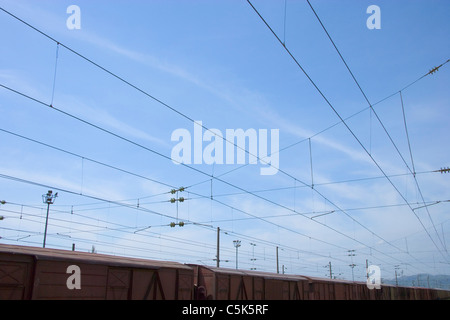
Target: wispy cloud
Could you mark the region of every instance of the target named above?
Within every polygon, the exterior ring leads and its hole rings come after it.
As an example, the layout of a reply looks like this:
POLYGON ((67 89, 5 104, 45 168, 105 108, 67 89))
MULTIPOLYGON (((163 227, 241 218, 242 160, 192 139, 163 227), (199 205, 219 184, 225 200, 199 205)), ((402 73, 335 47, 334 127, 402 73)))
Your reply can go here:
POLYGON ((63 98, 58 99, 63 102, 64 109, 72 113, 81 117, 85 120, 91 121, 97 125, 111 129, 115 132, 124 134, 128 137, 144 140, 166 147, 166 148, 170 147, 166 141, 155 137, 146 132, 126 123, 111 115, 111 113, 104 109, 97 107, 93 107, 81 101, 78 98, 67 95, 63 98))

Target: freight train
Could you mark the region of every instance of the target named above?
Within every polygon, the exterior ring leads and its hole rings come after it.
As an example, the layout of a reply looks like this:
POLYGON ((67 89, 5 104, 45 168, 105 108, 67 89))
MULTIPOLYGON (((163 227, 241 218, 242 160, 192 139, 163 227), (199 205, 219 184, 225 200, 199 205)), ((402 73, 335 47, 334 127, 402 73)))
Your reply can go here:
POLYGON ((158 261, 72 251, 0 244, 0 300, 179 300, 427 300, 450 299, 450 291, 436 289, 382 285, 381 289, 369 289, 365 283, 309 277, 305 276, 220 268, 163 261, 158 261))

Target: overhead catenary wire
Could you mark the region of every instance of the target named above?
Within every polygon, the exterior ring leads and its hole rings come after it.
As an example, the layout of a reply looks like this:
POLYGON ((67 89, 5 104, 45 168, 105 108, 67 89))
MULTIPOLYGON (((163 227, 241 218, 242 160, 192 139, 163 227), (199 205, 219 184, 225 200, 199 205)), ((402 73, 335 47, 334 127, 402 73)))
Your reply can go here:
MULTIPOLYGON (((411 169, 402 155, 396 144, 387 130, 377 113, 374 109, 370 101, 342 55, 323 23, 311 4, 309 0, 307 2, 326 34, 347 69, 369 106, 371 111, 376 117, 378 121, 381 125, 386 134, 407 168, 413 176, 418 190, 423 202, 425 202, 425 200, 415 175, 415 170, 411 147, 410 140, 407 128, 405 113, 403 102, 402 91, 399 91, 401 101, 403 116, 404 123, 407 139, 410 156, 411 157, 412 171, 411 169)), ((433 226, 435 232, 445 251, 447 251, 437 231, 430 213, 427 206, 426 209, 430 220, 433 226)), ((432 69, 427 73, 420 78, 419 80, 424 77, 432 74, 438 71, 443 65, 447 63, 450 59, 447 60, 447 61, 436 67, 432 69)), ((416 215, 417 219, 421 219, 416 215)), ((370 155, 370 151, 368 154, 370 155)))
MULTIPOLYGON (((103 131, 140 147, 142 147, 146 150, 151 151, 168 159, 168 157, 161 154, 155 151, 144 146, 98 126, 91 123, 78 117, 72 115, 62 110, 55 107, 56 106, 51 106, 52 109, 74 118, 84 123, 92 126, 103 131)), ((266 198, 259 196, 248 191, 240 187, 236 186, 216 177, 212 177, 226 184, 234 187, 246 193, 251 194, 255 196, 268 202, 288 210, 294 211, 292 209, 281 204, 275 202, 266 198)), ((311 220, 327 228, 364 246, 371 247, 352 237, 347 235, 332 227, 316 220, 311 220)), ((42 105, 47 106, 47 104, 35 98, 29 96, 16 90, 10 88, 1 84, 0 86, 6 89, 39 103, 42 105)), ((388 241, 369 230, 367 230, 374 235, 378 237, 385 242, 389 243, 388 241)), ((205 173, 198 169, 194 168, 195 171, 202 173, 209 176, 209 174, 205 173)), ((292 231, 295 233, 301 234, 292 230, 289 228, 283 227, 284 229, 292 231)), ((315 238, 302 234, 306 237, 311 239, 315 239, 315 238)), ((342 209, 338 207, 339 211, 343 212, 347 215, 342 209)), ((349 216, 351 218, 360 225, 358 221, 349 216)), ((319 191, 315 190, 318 194, 322 195, 319 191)), ((238 209, 242 212, 245 213, 245 211, 238 209)), ((271 221, 267 223, 273 224, 271 221)), ((317 241, 321 241, 320 239, 316 239, 317 241)), ((299 214, 300 217, 304 215, 299 214)), ((397 247, 398 250, 402 250, 401 249, 397 247)), ((192 167, 185 165, 190 168, 192 167)), ((223 204, 223 202, 219 202, 223 204)))
MULTIPOLYGON (((46 33, 33 26, 6 10, 0 7, 1 10, 46 37, 52 41, 65 48, 76 55, 119 80, 169 109, 175 112, 190 121, 196 123, 192 118, 181 112, 133 84, 127 80, 90 59, 69 47, 61 43, 46 33)), ((93 125, 94 127, 145 149, 158 155, 168 158, 170 158, 154 150, 145 147, 126 138, 120 136, 110 131, 97 126, 61 110, 54 108, 54 106, 50 104, 50 106, 59 111, 87 124, 93 125)), ((337 111, 334 109, 309 76, 303 69, 292 55, 283 43, 284 47, 289 53, 309 79, 319 91, 335 112, 337 111)), ((339 210, 351 219, 364 228, 384 241, 386 240, 377 235, 345 212, 341 210, 339 210)), ((281 43, 281 41, 262 17, 259 13, 253 6, 249 0, 248 2, 254 9, 281 43)), ((306 183, 298 179, 278 168, 280 172, 295 180, 307 185, 306 183)), ((326 197, 326 196, 314 189, 320 196, 338 208, 341 209, 326 197)), ((193 167, 190 167, 192 169, 216 179, 218 179, 193 167)), ((220 137, 238 148, 243 149, 234 142, 230 142, 223 137, 220 137)), ((254 194, 253 195, 274 204, 276 204, 272 201, 254 194)), ((231 186, 231 184, 221 179, 218 180, 231 186)), ((344 124, 348 127, 342 118, 339 116, 344 124)), ((209 129, 202 125, 204 129, 209 131, 209 129)), ((287 208, 288 207, 278 204, 281 207, 287 208)), ((242 149, 247 153, 250 154, 247 150, 242 149)), ((188 167, 185 163, 179 163, 188 167)), ((260 159, 256 154, 255 158, 260 159)), ((266 161, 260 158, 263 163, 266 161)))
POLYGON ((192 119, 191 118, 191 120, 192 120, 192 119))
MULTIPOLYGON (((104 201, 110 203, 116 204, 137 210, 144 211, 160 215, 162 216, 171 217, 157 212, 156 211, 142 208, 136 208, 135 206, 126 204, 120 203, 116 201, 102 199, 98 197, 86 195, 87 194, 79 194, 75 192, 69 190, 63 189, 57 187, 45 185, 32 181, 0 174, 0 178, 10 179, 10 180, 22 182, 30 184, 44 186, 48 188, 55 189, 66 192, 82 196, 104 201)), ((304 236, 310 239, 314 239, 317 241, 334 246, 343 250, 346 249, 336 245, 307 235, 303 235, 303 234, 289 228, 267 221, 249 213, 243 210, 236 208, 217 200, 215 201, 227 206, 258 219, 262 220, 279 227, 284 229, 304 236)), ((368 247, 382 254, 386 256, 386 254, 374 248, 368 247)), ((318 222, 318 223, 334 230, 336 229, 327 226, 322 223, 318 222)), ((353 240, 366 246, 362 243, 356 239, 353 240)), ((336 230, 339 233, 343 235, 342 233, 336 230)), ((194 224, 199 224, 194 222, 194 224)), ((316 220, 312 220, 316 222, 316 220)))
POLYGON ((37 144, 68 154, 90 162, 94 163, 131 175, 153 182, 170 188, 175 188, 174 186, 158 180, 132 172, 128 170, 122 169, 91 158, 72 152, 63 149, 28 137, 21 135, 17 133, 14 133, 8 130, 0 128, 0 131, 37 144))
MULTIPOLYGON (((0 128, 1 131, 8 133, 27 140, 44 145, 44 146, 52 148, 62 152, 65 152, 75 156, 81 157, 82 156, 67 151, 38 141, 34 139, 30 139, 26 137, 22 136, 0 128)), ((134 172, 125 171, 119 168, 94 160, 90 159, 94 162, 116 170, 122 171, 137 177, 144 179, 148 179, 149 178, 133 173, 134 172)), ((352 208, 344 209, 345 211, 366 209, 368 208, 363 208, 352 208)), ((372 206, 367 209, 380 208, 384 208, 389 206, 372 206)), ((164 201, 151 202, 154 203, 159 203, 168 202, 171 200, 162 200, 164 201)), ((266 219, 270 217, 280 217, 279 215, 275 216, 261 217, 262 219, 266 219)), ((89 210, 96 210, 100 208, 91 208, 82 210, 80 211, 89 210)), ((201 198, 208 198, 197 194, 196 192, 192 194, 197 195, 201 198)), ((250 219, 256 219, 260 217, 251 216, 250 219)), ((160 193, 159 195, 167 194, 171 192, 166 192, 164 193, 160 193)), ((292 216, 293 214, 283 215, 281 216, 292 216)), ((311 212, 315 213, 320 215, 320 212, 311 212)), ((240 210, 234 207, 232 209, 240 210)), ((141 203, 144 204, 151 204, 149 203, 141 203)), ((128 200, 121 200, 124 201, 130 201, 128 200)), ((148 198, 147 196, 142 198, 148 198)), ((79 213, 80 209, 77 209, 79 213)), ((135 200, 134 198, 130 200, 135 200)), ((306 212, 302 214, 307 214, 306 212)), ((252 191, 255 192, 257 191, 252 191)), ((325 211, 328 212, 330 211, 325 211)), ((316 217, 311 217, 314 218, 316 217)))
MULTIPOLYGON (((322 91, 308 73, 291 52, 283 43, 279 37, 251 2, 250 0, 247 0, 247 2, 265 25, 270 31, 281 45, 297 66, 303 73, 319 94, 330 108, 343 124, 369 157, 376 166, 382 173, 386 178, 394 189, 407 204, 409 202, 387 175, 380 165, 371 154, 342 117, 338 111, 328 99, 322 91)), ((444 254, 426 228, 419 216, 413 211, 411 206, 409 205, 411 210, 421 225, 428 235, 430 239, 438 251, 446 261, 448 257, 444 255, 444 254)))
MULTIPOLYGON (((59 232, 52 235, 55 236, 62 236, 74 233, 81 233, 99 231, 111 232, 115 231, 131 233, 132 229, 138 229, 141 227, 123 225, 85 215, 74 214, 81 217, 87 219, 113 226, 112 228, 108 226, 101 227, 81 222, 77 222, 77 225, 93 226, 96 229, 80 230, 75 228, 71 228, 71 231, 65 232, 59 232)), ((173 238, 175 242, 179 239, 179 241, 184 243, 205 246, 206 244, 191 240, 189 240, 172 236, 166 236, 154 233, 157 238, 163 237, 169 240, 173 238)), ((238 234, 241 237, 250 238, 254 241, 274 246, 281 246, 280 244, 270 242, 266 240, 262 240, 255 237, 249 237, 242 234, 238 234)), ((13 205, 36 209, 42 209, 39 207, 19 204, 11 202, 10 205, 13 205)), ((30 234, 39 235, 42 233, 38 232, 19 230, 17 231, 30 234)), ((71 214, 71 212, 52 209, 52 212, 71 214)), ((60 218, 54 218, 53 221, 66 222, 73 222, 60 218)), ((233 231, 221 230, 227 234, 237 234, 233 231)), ((314 252, 308 252, 304 250, 300 250, 301 252, 316 255, 314 252)), ((18 211, 5 210, 1 211, 19 213, 18 211)), ((51 221, 50 225, 57 227, 58 225, 51 221)), ((24 216, 32 216, 39 217, 25 213, 24 216)), ((298 249, 290 248, 292 250, 300 251, 298 249)), ((329 254, 326 258, 333 258, 329 254)), ((290 247, 282 246, 283 248, 288 248, 290 247)), ((203 226, 201 223, 196 225, 203 226)), ((213 245, 208 245, 212 248, 213 248, 213 245)), ((146 233, 150 233, 147 230, 146 233)), ((319 253, 318 256, 322 256, 319 253)))
MULTIPOLYGON (((68 46, 60 42, 46 33, 33 26, 17 16, 13 14, 4 8, 0 7, 0 11, 1 10, 12 17, 39 33, 48 39, 52 41, 57 44, 58 48, 60 46, 66 49, 77 56, 105 72, 114 78, 120 81, 130 87, 141 93, 159 104, 175 113, 196 125, 200 125, 202 129, 210 132, 216 137, 223 139, 223 141, 230 144, 239 149, 243 151, 247 154, 253 156, 258 160, 267 164, 271 164, 266 161, 267 160, 261 159, 258 155, 254 155, 244 148, 240 146, 233 141, 229 141, 224 136, 218 135, 206 126, 202 124, 201 125, 191 117, 165 102, 151 94, 145 90, 132 83, 124 78, 120 76, 116 73, 103 66, 68 46)), ((56 65, 55 67, 55 80, 56 78, 56 65)), ((49 105, 52 107, 52 104, 49 105)))
MULTIPOLYGON (((82 230, 76 228, 72 228, 67 232, 55 232, 49 235, 56 237, 69 237, 74 241, 90 242, 83 239, 71 236, 76 233, 95 232, 99 231, 112 232, 120 232, 131 233, 132 229, 140 227, 127 226, 122 224, 113 223, 109 221, 98 219, 83 215, 78 215, 84 218, 102 222, 103 223, 110 224, 114 226, 113 228, 105 226, 96 226, 80 222, 77 222, 77 225, 93 226, 95 229, 82 230)), ((280 246, 280 244, 275 243, 227 230, 222 230, 225 234, 232 235, 236 235, 244 239, 248 239, 249 241, 256 242, 272 246, 280 246)), ((170 241, 183 243, 196 246, 198 245, 203 246, 209 246, 207 244, 172 236, 164 236, 153 232, 156 238, 164 237, 166 239, 170 241)), ((334 256, 321 254, 316 252, 311 252, 283 245, 282 248, 289 250, 293 252, 298 252, 304 254, 313 254, 313 255, 325 258, 332 258, 333 260, 340 261, 345 263, 345 261, 334 256)), ((22 236, 17 236, 17 241, 26 238, 28 238, 33 235, 40 235, 40 232, 29 231, 20 229, 16 231, 26 234, 28 233, 28 236, 20 235, 22 236)), ((21 206, 23 207, 39 209, 39 207, 9 203, 12 205, 21 206)), ((65 222, 73 222, 60 218, 56 218, 52 221, 65 222)), ((39 216, 27 213, 23 213, 24 216, 33 217, 41 217, 39 216)), ((5 210, 1 211, 16 213, 19 214, 19 211, 5 210)), ((140 248, 135 248, 135 246, 128 246, 127 248, 140 250, 140 248)), ((55 227, 62 226, 52 222, 51 225, 55 227)), ((64 213, 64 211, 58 210, 51 210, 60 213, 64 213)), ((95 243, 101 243, 106 244, 105 242, 95 241, 95 243)), ((11 230, 10 228, 0 228, 0 229, 11 230)), ((147 242, 137 241, 141 243, 149 244, 147 242)), ((169 248, 175 248, 171 246, 166 246, 169 248)), ((215 248, 211 245, 209 245, 210 248, 215 248)), ((13 240, 10 236, 7 238, 13 240)), ((113 238, 117 238, 116 236, 112 236, 113 238)), ((37 222, 33 220, 28 221, 37 222)), ((65 213, 69 214, 71 213, 67 212, 65 213)))
MULTIPOLYGON (((5 175, 0 173, 0 178, 7 179, 14 181, 35 185, 42 186, 47 188, 54 189, 64 192, 68 193, 82 196, 122 206, 151 213, 170 218, 175 219, 175 217, 148 209, 144 209, 142 206, 138 208, 132 205, 127 204, 112 200, 103 199, 99 197, 79 193, 66 189, 48 185, 26 179, 15 177, 9 175, 5 175)), ((272 222, 268 222, 268 223, 303 236, 310 239, 313 239, 320 242, 343 249, 345 248, 329 242, 327 242, 299 232, 272 222)), ((247 212, 236 208, 234 209, 239 211, 245 213, 253 217, 264 221, 263 219, 247 212)), ((224 204, 222 205, 230 206, 220 201, 216 200, 215 201, 224 204)), ((194 222, 188 220, 187 222, 194 223, 194 222)))
MULTIPOLYGON (((111 135, 115 137, 123 140, 143 149, 151 152, 168 160, 172 160, 171 158, 163 154, 111 131, 103 128, 79 117, 73 115, 61 109, 54 106, 49 106, 44 102, 2 84, 0 84, 1 87, 38 103, 41 105, 49 107, 53 110, 57 111, 76 120, 86 124, 111 135)), ((261 196, 229 182, 215 176, 213 176, 201 170, 183 163, 180 163, 184 166, 204 175, 205 175, 223 183, 272 204, 281 208, 298 213, 300 217, 309 218, 287 206, 261 196)), ((332 202, 320 192, 316 189, 312 189, 318 194, 336 207, 340 211, 375 236, 379 238, 386 243, 390 242, 376 234, 351 216, 332 202)), ((317 220, 312 220, 314 222, 364 246, 370 246, 353 237, 350 236, 328 225, 317 220)), ((304 236, 322 242, 324 241, 295 231, 290 228, 279 226, 284 229, 304 236)), ((214 198, 210 200, 217 201, 225 205, 227 205, 214 198)), ((402 249, 392 245, 394 247, 401 251, 402 249)), ((299 180, 297 180, 306 185, 307 184, 299 180)), ((273 224, 275 223, 269 221, 268 223, 273 224)), ((244 213, 245 211, 238 209, 244 213)))
POLYGON ((57 70, 58 63, 59 49, 59 43, 57 43, 56 47, 55 62, 54 73, 53 82, 51 98, 51 103, 49 104, 53 104, 55 91, 56 84, 57 70))
MULTIPOLYGON (((375 103, 368 107, 366 107, 352 114, 344 119, 346 121, 368 110, 371 111, 372 108, 381 103, 395 96, 400 92, 405 90, 415 84, 419 81, 426 77, 429 73, 421 76, 415 80, 411 82, 405 86, 400 90, 381 99, 375 103)), ((323 129, 308 137, 293 143, 281 148, 273 153, 271 154, 279 153, 307 141, 309 141, 315 137, 320 135, 325 132, 343 123, 339 121, 323 129)), ((241 169, 249 165, 249 163, 240 166, 236 168, 231 169, 217 176, 219 177, 224 176, 241 169)), ((206 182, 210 180, 205 180, 189 186, 190 187, 198 185, 206 182)), ((436 68, 439 68, 449 62, 450 60, 448 60, 436 68)))
POLYGON ((410 155, 411 163, 413 171, 413 175, 415 176, 416 175, 416 171, 413 158, 410 140, 408 131, 406 117, 404 105, 403 101, 403 97, 401 91, 399 92, 400 96, 401 104, 403 117, 405 130, 406 135, 408 144, 408 147, 410 155))
MULTIPOLYGON (((20 135, 4 129, 0 128, 0 131, 44 146, 62 152, 78 157, 82 158, 83 156, 48 144, 43 142, 20 135)), ((157 181, 142 175, 116 167, 103 162, 88 158, 84 158, 95 163, 139 178, 156 182, 169 187, 174 188, 174 187, 163 182, 157 181)), ((375 179, 384 179, 383 175, 376 177, 370 177, 339 181, 331 182, 319 183, 316 185, 326 185, 370 180, 375 179)), ((342 209, 346 211, 356 210, 375 209, 399 206, 406 206, 406 204, 391 204, 389 205, 381 205, 364 207, 348 208, 342 209)), ((264 192, 270 192, 295 188, 302 188, 306 186, 296 186, 294 187, 286 187, 274 188, 263 190, 252 190, 253 193, 264 192)), ((172 191, 168 191, 152 195, 139 198, 140 200, 173 193, 172 191)), ((246 194, 246 192, 238 192, 240 193, 218 194, 214 196, 221 197, 232 196, 242 194, 246 194)), ((104 201, 94 203, 73 205, 72 208, 72 214, 74 211, 74 207, 87 206, 87 205, 91 206, 99 203, 103 203, 104 201)), ((273 215, 261 218, 277 217, 298 215, 300 213, 290 213, 292 214, 280 215, 273 215)), ((191 193, 199 199, 206 199, 210 196, 201 195, 192 191, 191 193)), ((172 200, 163 200, 161 201, 140 203, 141 205, 159 203, 169 202, 172 200)), ((331 211, 328 210, 320 212, 322 211, 304 212, 300 214, 319 214, 331 211)), ((444 202, 449 202, 449 200, 440 200, 436 201, 430 201, 428 206, 444 202)), ((76 209, 76 212, 103 209, 95 207, 97 208, 81 209, 76 209)), ((123 200, 116 200, 114 201, 126 202, 138 200, 139 199, 127 199, 123 200)), ((432 171, 418 172, 415 174, 433 173, 437 171, 433 170, 432 171)), ((398 174, 396 175, 390 175, 390 177, 398 177, 410 174, 398 174)), ((251 217, 243 219, 256 219, 259 217, 251 217)), ((416 210, 421 208, 424 206, 413 208, 416 210)), ((191 198, 184 198, 184 200, 188 200, 191 198)), ((118 208, 123 205, 117 205, 118 208)), ((228 220, 220 220, 224 222, 228 220)), ((233 209, 237 209, 234 206, 233 209)))
MULTIPOLYGON (((4 176, 0 176, 2 178, 9 178, 15 181, 23 182, 35 185, 41 185, 42 187, 42 184, 37 183, 27 180, 23 180, 23 179, 4 176)), ((65 192, 71 192, 67 190, 61 190, 63 189, 52 187, 54 186, 49 186, 47 185, 46 187, 59 190, 65 192)), ((136 210, 140 210, 137 208, 136 208, 133 206, 130 207, 126 205, 123 206, 136 210)), ((200 223, 194 223, 194 225, 202 226, 206 226, 204 224, 200 223)), ((115 203, 117 202, 103 199, 103 201, 115 203)), ((88 195, 81 195, 80 193, 80 196, 92 198, 88 195)), ((310 252, 311 254, 316 255, 316 253, 312 252, 310 252)), ((155 213, 155 211, 151 210, 150 211, 152 213, 155 213)), ((93 220, 99 220, 95 218, 94 218, 93 220)), ((100 198, 96 197, 94 197, 98 199, 100 198)), ((144 211, 148 211, 150 210, 144 210, 144 211)))
MULTIPOLYGON (((15 134, 9 131, 0 128, 1 131, 11 134, 16 136, 33 142, 38 143, 47 147, 49 147, 57 150, 63 152, 76 156, 81 157, 80 155, 64 150, 36 140, 25 137, 21 135, 15 134)), ((113 169, 128 173, 140 178, 144 179, 148 179, 148 178, 128 171, 124 171, 124 170, 104 163, 91 159, 88 158, 89 160, 94 162, 95 163, 103 165, 113 169)), ((250 215, 255 219, 259 217, 257 217, 253 215, 250 215)), ((233 208, 233 209, 238 210, 240 210, 234 207, 233 208)), ((277 224, 276 224, 279 228, 281 226, 277 224)), ((155 180, 149 179, 153 182, 155 180)), ((310 236, 305 235, 306 237, 310 237, 311 238, 310 236)), ((196 195, 198 194, 194 193, 192 194, 196 195)), ((225 203, 221 202, 219 203, 223 204, 225 203)))
MULTIPOLYGON (((131 87, 164 106, 180 115, 195 124, 198 124, 192 118, 181 112, 133 84, 129 81, 121 77, 115 73, 102 66, 90 59, 71 48, 63 44, 44 32, 35 27, 8 11, 0 7, 1 10, 12 17, 36 31, 50 40, 58 44, 88 62, 131 87)), ((165 155, 152 149, 146 147, 129 139, 123 137, 110 131, 100 127, 80 118, 55 107, 51 104, 49 106, 58 111, 64 114, 91 126, 104 132, 112 135, 127 142, 151 152, 157 155, 182 165, 205 175, 213 179, 215 179, 231 186, 233 185, 219 178, 188 165, 182 162, 176 161, 165 155)), ((247 150, 234 143, 229 141, 223 137, 221 137, 225 142, 229 143, 238 148, 243 150, 246 153, 253 156, 266 164, 268 164, 266 160, 260 159, 258 155, 253 155, 247 150)), ((279 172, 307 186, 307 184, 281 169, 277 168, 279 172)), ((26 97, 30 97, 27 95, 19 92, 3 85, 0 85, 4 88, 26 97)), ((334 203, 317 191, 316 192, 328 202, 334 203)), ((47 104, 37 99, 31 99, 44 105, 48 105, 47 104)), ((260 197, 259 198, 273 203, 273 201, 260 197)), ((209 131, 211 130, 202 125, 203 129, 209 131)), ((210 131, 215 135, 215 132, 210 131)), ((349 218, 353 219, 355 218, 351 217, 349 218)))

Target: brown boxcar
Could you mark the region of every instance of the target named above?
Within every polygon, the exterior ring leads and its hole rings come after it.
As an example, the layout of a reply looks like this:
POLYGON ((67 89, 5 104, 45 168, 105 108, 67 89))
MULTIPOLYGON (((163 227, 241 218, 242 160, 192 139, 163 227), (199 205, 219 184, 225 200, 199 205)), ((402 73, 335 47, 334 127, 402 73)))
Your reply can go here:
POLYGON ((201 292, 202 296, 195 296, 199 299, 228 300, 298 300, 309 299, 308 294, 308 279, 304 277, 295 275, 288 275, 254 271, 240 270, 193 265, 196 275, 195 282, 197 287, 197 291, 201 292))
POLYGON ((360 296, 358 283, 341 280, 323 278, 311 277, 307 277, 310 283, 309 288, 309 296, 311 300, 356 300, 360 296))
POLYGON ((450 292, 445 290, 411 287, 399 287, 392 285, 382 284, 381 289, 370 290, 364 282, 356 282, 283 274, 209 267, 176 263, 61 250, 19 246, 0 245, 0 300, 13 299, 143 299, 156 300, 160 299, 175 300, 205 299, 228 300, 411 300, 450 299, 450 292))
POLYGON ((193 269, 189 266, 174 262, 166 262, 113 256, 100 254, 19 246, 0 245, 0 299, 95 299, 151 299, 184 300, 193 298, 193 269), (72 270, 74 265, 78 273, 72 270))

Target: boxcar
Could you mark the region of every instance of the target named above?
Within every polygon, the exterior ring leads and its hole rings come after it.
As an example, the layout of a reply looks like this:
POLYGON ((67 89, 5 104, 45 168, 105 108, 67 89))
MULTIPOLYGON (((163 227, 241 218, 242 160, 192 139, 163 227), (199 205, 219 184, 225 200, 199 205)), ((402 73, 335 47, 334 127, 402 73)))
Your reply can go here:
POLYGON ((173 262, 167 262, 121 257, 100 254, 19 246, 4 245, 0 244, 0 300, 9 299, 140 299, 158 300, 156 299, 181 300, 193 298, 193 269, 189 266, 173 262))
POLYGON ((202 300, 206 299, 223 300, 417 300, 450 299, 450 292, 445 290, 413 287, 400 287, 383 283, 380 289, 369 290, 366 283, 293 275, 210 267, 197 265, 187 265, 175 262, 158 261, 62 250, 6 245, 0 244, 0 300, 13 299, 89 299, 164 300, 202 300))
POLYGON ((195 283, 199 294, 195 295, 197 299, 230 300, 300 300, 309 299, 309 283, 306 277, 295 275, 276 274, 264 272, 240 270, 192 265, 195 271, 195 283))

